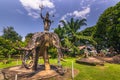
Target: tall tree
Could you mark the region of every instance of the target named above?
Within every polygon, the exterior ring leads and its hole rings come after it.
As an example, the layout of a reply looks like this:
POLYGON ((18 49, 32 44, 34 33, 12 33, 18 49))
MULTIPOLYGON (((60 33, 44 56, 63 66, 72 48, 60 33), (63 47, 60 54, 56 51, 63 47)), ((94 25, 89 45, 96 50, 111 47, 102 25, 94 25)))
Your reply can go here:
POLYGON ((117 50, 115 51, 120 51, 120 2, 118 3, 114 6, 107 9, 106 9, 100 17, 96 25, 96 32, 94 36, 94 37, 98 44, 98 48, 109 48, 111 46, 115 48, 117 50))
POLYGON ((80 19, 74 20, 72 17, 69 23, 69 21, 65 22, 66 21, 61 21, 64 26, 65 30, 66 30, 66 34, 69 38, 69 39, 75 46, 76 42, 78 45, 78 42, 82 39, 88 40, 89 41, 93 41, 94 42, 94 40, 91 40, 93 39, 89 36, 82 36, 84 35, 80 34, 80 31, 79 31, 81 27, 87 25, 86 23, 86 19, 78 20, 80 19))
POLYGON ((71 18, 71 20, 66 22, 67 21, 62 20, 59 22, 61 22, 63 26, 62 27, 60 26, 53 31, 56 32, 62 40, 60 41, 62 41, 62 45, 65 47, 70 48, 71 46, 72 55, 75 56, 77 50, 78 51, 79 51, 77 47, 79 44, 80 46, 80 40, 84 39, 90 41, 92 41, 92 38, 88 36, 84 36, 79 33, 81 31, 79 31, 82 26, 86 25, 86 19, 79 20, 79 19, 74 20, 74 18, 71 18))
POLYGON ((34 34, 35 33, 28 33, 25 37, 25 42, 27 42, 28 43, 34 34))
POLYGON ((84 35, 85 36, 92 36, 92 38, 96 31, 96 26, 91 26, 93 27, 89 27, 81 31, 80 33, 84 35))
MULTIPOLYGON (((11 45, 11 41, 3 38, 3 37, 0 36, 0 58, 1 56, 7 58, 9 57, 13 54, 17 54, 18 51, 14 49, 11 45)), ((12 44, 14 44, 13 42, 12 44)))
POLYGON ((15 31, 13 27, 9 26, 11 27, 7 27, 3 29, 3 34, 4 35, 0 36, 0 54, 1 54, 5 57, 10 57, 12 55, 20 53, 19 52, 19 51, 14 49, 13 46, 13 45, 17 44, 16 41, 19 41, 21 44, 21 41, 22 37, 15 31))
POLYGON ((15 40, 21 41, 22 40, 22 36, 21 36, 15 31, 13 27, 9 26, 11 27, 7 27, 3 29, 3 33, 2 37, 5 39, 11 40, 13 42, 17 41, 15 40))

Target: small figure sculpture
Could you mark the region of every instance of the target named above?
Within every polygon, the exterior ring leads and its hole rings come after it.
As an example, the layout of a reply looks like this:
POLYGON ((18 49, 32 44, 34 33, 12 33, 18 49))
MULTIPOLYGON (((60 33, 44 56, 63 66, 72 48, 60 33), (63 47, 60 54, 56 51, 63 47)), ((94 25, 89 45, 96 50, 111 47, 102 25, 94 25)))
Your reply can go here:
POLYGON ((87 45, 84 50, 85 58, 88 58, 89 57, 89 53, 87 49, 87 45))
POLYGON ((84 49, 84 54, 85 56, 83 57, 88 58, 89 53, 87 49, 87 46, 80 46, 78 47, 80 50, 84 49))
POLYGON ((44 31, 49 31, 52 21, 49 19, 49 12, 47 12, 45 18, 42 14, 42 12, 43 6, 40 6, 41 11, 40 15, 43 20, 44 26, 44 31))

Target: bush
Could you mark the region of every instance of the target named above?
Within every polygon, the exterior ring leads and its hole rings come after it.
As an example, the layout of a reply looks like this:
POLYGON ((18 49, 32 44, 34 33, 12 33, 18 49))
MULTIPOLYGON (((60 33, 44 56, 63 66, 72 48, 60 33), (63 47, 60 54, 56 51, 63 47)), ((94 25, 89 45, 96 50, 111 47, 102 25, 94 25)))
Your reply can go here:
POLYGON ((57 54, 57 49, 55 48, 50 47, 48 50, 48 54, 52 57, 50 58, 56 58, 58 53, 57 54))

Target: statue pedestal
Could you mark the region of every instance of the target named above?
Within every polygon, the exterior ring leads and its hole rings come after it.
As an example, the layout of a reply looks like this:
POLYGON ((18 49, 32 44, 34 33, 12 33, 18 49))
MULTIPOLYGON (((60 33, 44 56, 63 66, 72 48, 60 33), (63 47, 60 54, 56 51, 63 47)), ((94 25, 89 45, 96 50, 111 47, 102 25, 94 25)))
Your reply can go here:
POLYGON ((51 77, 55 78, 60 75, 60 74, 56 72, 56 66, 52 65, 51 68, 51 70, 44 70, 44 65, 38 65, 38 67, 37 71, 32 71, 31 69, 27 69, 23 68, 20 66, 15 66, 3 69, 0 71, 0 80, 15 80, 15 76, 17 76, 17 79, 20 80, 50 80, 48 79, 52 80, 49 78, 53 78, 51 77))
POLYGON ((46 72, 48 70, 50 70, 50 64, 49 63, 45 63, 45 68, 46 72))
POLYGON ((47 53, 48 51, 47 47, 45 47, 44 56, 43 55, 44 60, 45 70, 50 70, 49 58, 47 53))

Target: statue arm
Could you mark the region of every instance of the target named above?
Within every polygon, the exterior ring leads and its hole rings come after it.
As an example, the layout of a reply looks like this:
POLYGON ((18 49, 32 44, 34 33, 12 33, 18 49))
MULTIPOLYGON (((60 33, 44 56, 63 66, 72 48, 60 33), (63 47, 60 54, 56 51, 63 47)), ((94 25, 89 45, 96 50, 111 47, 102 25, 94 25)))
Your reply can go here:
POLYGON ((42 14, 41 12, 40 14, 41 18, 44 19, 43 15, 42 14))

